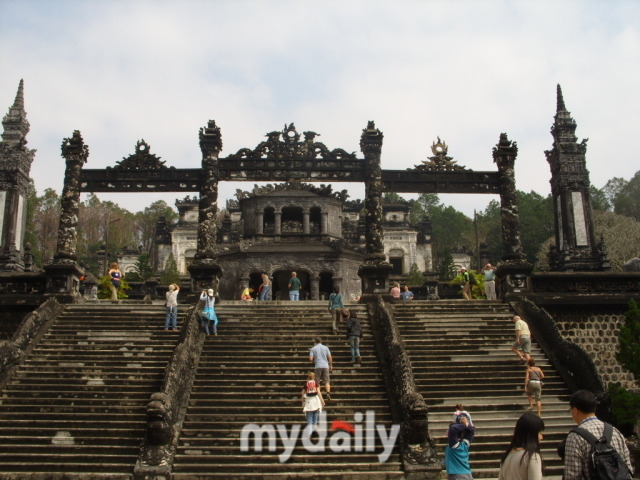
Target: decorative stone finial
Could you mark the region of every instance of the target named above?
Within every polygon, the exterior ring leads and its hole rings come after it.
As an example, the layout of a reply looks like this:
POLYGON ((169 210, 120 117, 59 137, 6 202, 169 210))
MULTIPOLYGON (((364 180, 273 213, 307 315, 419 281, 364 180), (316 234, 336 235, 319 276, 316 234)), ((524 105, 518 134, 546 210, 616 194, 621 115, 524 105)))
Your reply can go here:
POLYGON ((374 121, 368 121, 367 127, 363 131, 361 137, 360 143, 361 151, 364 153, 379 153, 381 149, 383 141, 383 134, 380 130, 375 127, 374 121))
POLYGON ((220 128, 216 124, 214 120, 209 120, 207 126, 201 128, 199 132, 200 146, 203 155, 209 156, 215 152, 219 152, 222 148, 222 144, 220 128))
POLYGON ((563 97, 562 90, 560 84, 557 84, 557 112, 561 111, 565 111, 566 109, 563 97))
POLYGON ((26 145, 26 136, 30 129, 30 125, 26 117, 26 113, 24 109, 24 81, 20 80, 18 90, 12 107, 10 107, 2 122, 4 130, 2 136, 2 140, 8 144, 22 146, 26 145))

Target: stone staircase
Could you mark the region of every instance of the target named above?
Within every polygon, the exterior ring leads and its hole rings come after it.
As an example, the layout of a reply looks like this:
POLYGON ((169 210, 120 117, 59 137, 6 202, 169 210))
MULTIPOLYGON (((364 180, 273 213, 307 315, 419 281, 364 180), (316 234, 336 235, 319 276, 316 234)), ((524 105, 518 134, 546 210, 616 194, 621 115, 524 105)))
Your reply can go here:
MULTIPOLYGON (((396 448, 385 463, 379 463, 378 456, 383 450, 377 436, 374 453, 354 445, 351 452, 336 452, 329 449, 335 432, 328 431, 325 451, 309 452, 299 439, 285 463, 278 461, 285 448, 279 437, 274 451, 268 451, 268 436, 264 434, 261 453, 256 450, 253 436, 249 445, 249 451, 241 452, 240 437, 244 426, 252 422, 267 429, 285 426, 289 434, 293 425, 304 428, 305 420, 300 401, 300 393, 307 374, 314 366, 307 358, 315 336, 320 334, 334 357, 334 370, 332 374, 332 400, 326 405, 327 427, 336 419, 354 423, 355 415, 374 412, 376 424, 385 426, 387 433, 392 424, 387 396, 375 354, 364 305, 353 306, 359 313, 366 334, 361 346, 363 361, 361 366, 352 365, 348 345, 343 334, 333 337, 326 302, 224 302, 216 308, 220 320, 219 335, 207 337, 200 360, 174 462, 173 479, 241 479, 328 478, 377 480, 404 478, 396 448)), ((366 422, 362 418, 359 428, 363 430, 366 422)))
MULTIPOLYGON (((515 337, 512 319, 514 314, 507 304, 491 301, 474 301, 453 300, 435 302, 417 301, 394 303, 393 310, 402 336, 409 352, 418 388, 429 406, 430 434, 437 444, 439 453, 443 453, 446 442, 446 432, 456 404, 462 403, 472 416, 477 433, 471 449, 471 462, 474 478, 497 478, 500 457, 509 444, 515 423, 521 414, 528 410, 528 402, 523 389, 525 368, 510 349, 515 337)), ((560 478, 563 469, 555 447, 575 425, 568 412, 569 390, 533 339, 532 355, 545 374, 542 400, 545 429, 541 450, 545 466, 545 478, 560 478)))
MULTIPOLYGON (((151 394, 160 389, 166 365, 178 337, 177 332, 163 331, 165 308, 161 305, 121 305, 88 304, 67 306, 0 394, 0 479, 101 478, 130 479, 145 429, 146 418, 145 407, 151 394)), ((178 310, 184 314, 187 309, 183 307, 178 310)))

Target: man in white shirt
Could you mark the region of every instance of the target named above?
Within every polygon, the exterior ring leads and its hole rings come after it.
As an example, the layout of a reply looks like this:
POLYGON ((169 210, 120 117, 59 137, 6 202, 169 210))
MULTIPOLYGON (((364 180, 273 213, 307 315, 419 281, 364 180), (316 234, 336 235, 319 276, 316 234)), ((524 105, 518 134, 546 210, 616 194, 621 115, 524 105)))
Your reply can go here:
POLYGON ((514 316, 513 321, 515 324, 515 331, 516 339, 512 346, 512 351, 526 364, 530 358, 531 344, 530 331, 528 325, 518 316, 514 316))

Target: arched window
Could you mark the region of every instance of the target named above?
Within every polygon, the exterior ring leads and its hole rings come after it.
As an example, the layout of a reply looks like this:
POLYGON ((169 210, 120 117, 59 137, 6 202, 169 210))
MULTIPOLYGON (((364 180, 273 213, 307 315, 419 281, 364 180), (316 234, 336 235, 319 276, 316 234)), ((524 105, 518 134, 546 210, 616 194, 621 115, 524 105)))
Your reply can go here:
POLYGON ((273 207, 267 207, 264 209, 263 222, 263 234, 267 235, 271 235, 275 234, 275 211, 273 207))
POLYGON ((285 207, 282 209, 281 226, 281 231, 283 234, 292 233, 303 233, 303 216, 301 207, 285 207))

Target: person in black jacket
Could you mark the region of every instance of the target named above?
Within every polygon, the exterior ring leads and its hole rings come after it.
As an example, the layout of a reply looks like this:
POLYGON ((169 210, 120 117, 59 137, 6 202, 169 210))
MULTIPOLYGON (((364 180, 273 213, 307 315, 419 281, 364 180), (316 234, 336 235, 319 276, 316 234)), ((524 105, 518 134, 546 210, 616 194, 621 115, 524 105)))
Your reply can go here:
POLYGON ((347 338, 349 342, 353 363, 361 363, 360 348, 359 350, 360 341, 363 336, 362 332, 362 328, 356 312, 349 312, 349 317, 346 323, 347 334, 347 338))

